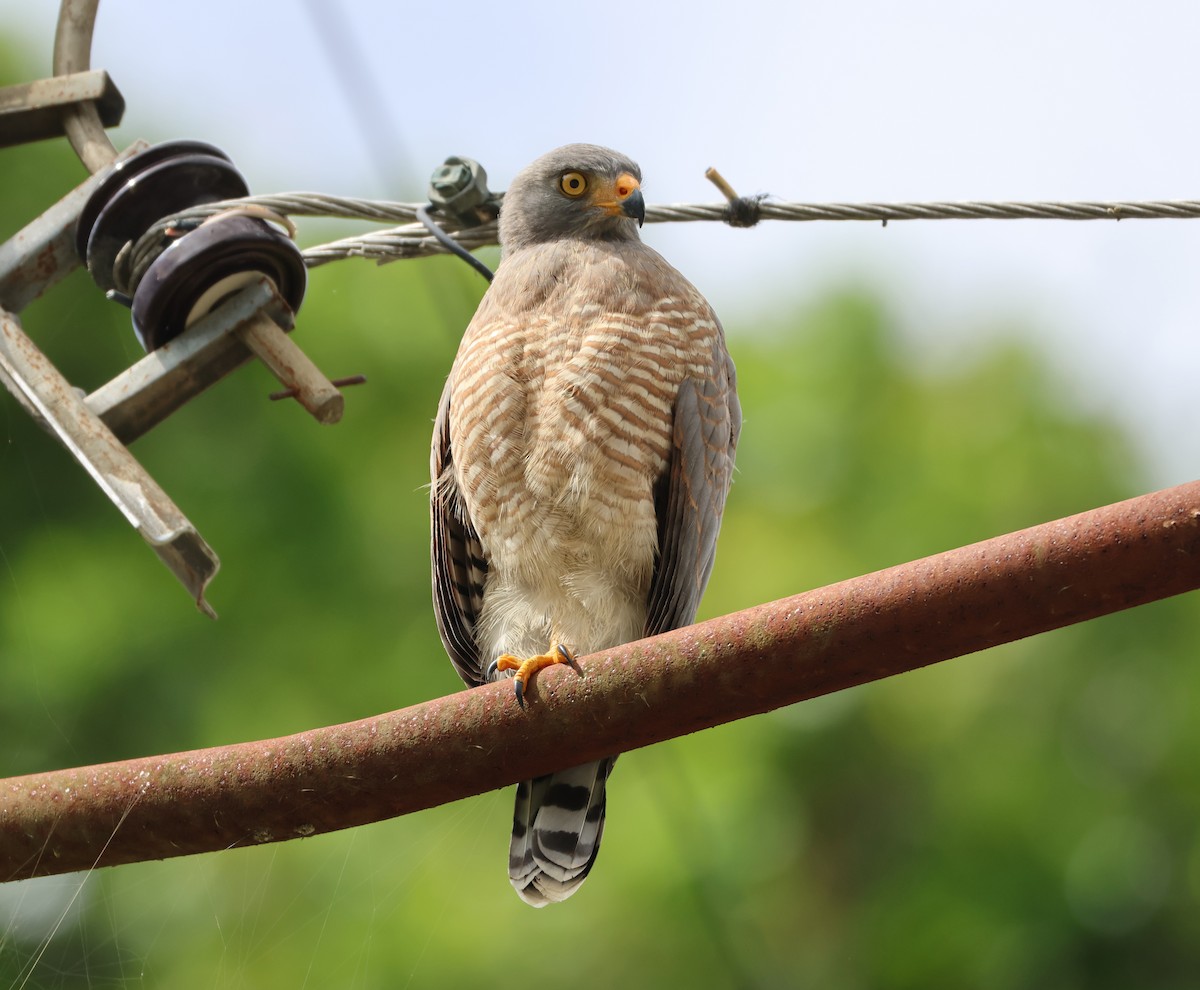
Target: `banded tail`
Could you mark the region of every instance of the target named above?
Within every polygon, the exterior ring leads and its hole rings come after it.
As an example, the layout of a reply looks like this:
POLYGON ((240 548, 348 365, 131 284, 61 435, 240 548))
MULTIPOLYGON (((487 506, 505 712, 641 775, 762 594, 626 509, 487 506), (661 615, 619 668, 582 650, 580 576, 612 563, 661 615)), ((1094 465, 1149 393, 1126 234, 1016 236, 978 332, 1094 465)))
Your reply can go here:
POLYGON ((583 883, 596 859, 604 829, 606 781, 616 757, 568 769, 520 783, 517 788, 509 863, 510 881, 522 899, 537 908, 566 899, 583 883))

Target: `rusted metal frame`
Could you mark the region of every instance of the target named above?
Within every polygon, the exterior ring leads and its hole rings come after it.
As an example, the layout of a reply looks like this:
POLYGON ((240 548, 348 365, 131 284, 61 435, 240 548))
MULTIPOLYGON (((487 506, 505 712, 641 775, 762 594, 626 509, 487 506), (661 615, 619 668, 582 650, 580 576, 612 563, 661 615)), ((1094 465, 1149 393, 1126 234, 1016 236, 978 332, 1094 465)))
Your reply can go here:
POLYGON ((63 109, 82 103, 94 103, 101 128, 119 125, 125 106, 124 99, 107 73, 102 70, 91 70, 0 88, 0 148, 63 136, 63 109))
POLYGON ((272 740, 0 780, 0 879, 12 879, 273 842, 351 827, 435 806, 566 766, 625 751, 1200 587, 1200 482, 1194 482, 902 565, 581 659, 582 677, 564 666, 547 669, 530 688, 526 710, 519 709, 508 682, 465 691, 386 715, 272 740))
MULTIPOLYGON (((125 444, 144 433, 254 354, 264 362, 285 388, 295 389, 298 399, 320 423, 338 422, 345 400, 335 386, 284 333, 294 328, 294 314, 265 278, 261 276, 186 333, 146 357, 88 397, 88 404, 125 444)), ((82 209, 104 176, 93 176, 0 246, 0 307, 16 314, 81 264, 75 245, 75 228, 82 209)), ((121 153, 119 159, 127 158, 149 147, 139 139, 121 153)), ((20 391, 10 388, 21 400, 20 391)))
POLYGON ((204 598, 204 590, 220 566, 217 557, 184 515, 23 330, 16 316, 0 309, 0 378, 63 444, 181 582, 204 613, 216 617, 204 598))
MULTIPOLYGON (((75 247, 75 229, 80 214, 103 177, 92 176, 9 239, 0 244, 0 307, 18 313, 82 264, 75 247)), ((145 141, 137 140, 120 154, 119 159, 125 159, 149 147, 145 141)))
MULTIPOLYGON (((15 315, 81 264, 74 244, 77 218, 102 177, 93 176, 0 246, 0 385, 4 386, 33 418, 63 443, 186 587, 203 613, 212 614, 203 593, 219 567, 219 559, 187 519, 124 447, 257 353, 322 423, 339 419, 344 398, 284 333, 294 326, 294 315, 266 277, 258 277, 178 338, 138 362, 83 400, 24 331, 15 315)), ((138 140, 121 154, 122 159, 148 147, 138 140)))
POLYGON ((239 335, 248 327, 269 324, 269 329, 290 344, 283 331, 293 328, 293 314, 268 278, 262 275, 181 335, 146 356, 88 396, 85 403, 123 443, 131 443, 220 379, 254 356, 239 335))
MULTIPOLYGON (((274 346, 276 337, 291 345, 284 331, 293 326, 293 314, 268 278, 261 276, 173 341, 151 353, 84 399, 24 332, 15 316, 0 309, 0 380, 36 420, 61 441, 187 589, 203 613, 215 615, 203 596, 220 565, 216 554, 125 446, 253 356, 242 335, 249 328, 258 344, 263 337, 274 346)), ((303 369, 294 360, 281 370, 285 386, 305 385, 306 393, 312 393, 303 369)))
POLYGON ((321 423, 335 423, 342 413, 343 396, 284 333, 293 326, 293 313, 267 277, 259 277, 177 338, 148 355, 84 399, 26 335, 15 315, 0 309, 0 382, 14 394, 28 412, 62 442, 188 590, 203 613, 214 615, 203 593, 220 566, 216 555, 182 513, 124 447, 257 353, 321 423))

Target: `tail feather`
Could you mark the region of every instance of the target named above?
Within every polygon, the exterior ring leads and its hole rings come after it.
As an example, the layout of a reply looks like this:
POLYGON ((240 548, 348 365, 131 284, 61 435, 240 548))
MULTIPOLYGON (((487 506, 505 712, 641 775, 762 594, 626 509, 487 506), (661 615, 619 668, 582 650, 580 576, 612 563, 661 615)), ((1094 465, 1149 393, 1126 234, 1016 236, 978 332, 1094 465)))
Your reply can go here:
POLYGON ((509 864, 510 881, 523 900, 537 907, 566 899, 583 882, 595 861, 603 833, 605 814, 605 783, 616 758, 609 758, 522 782, 517 789, 509 864))

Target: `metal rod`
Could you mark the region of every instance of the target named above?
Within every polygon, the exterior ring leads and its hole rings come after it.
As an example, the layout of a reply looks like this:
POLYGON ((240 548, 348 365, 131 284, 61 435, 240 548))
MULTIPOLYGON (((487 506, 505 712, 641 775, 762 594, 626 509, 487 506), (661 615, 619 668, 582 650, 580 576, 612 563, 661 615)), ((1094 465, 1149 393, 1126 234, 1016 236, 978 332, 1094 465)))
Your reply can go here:
MULTIPOLYGON (((57 76, 89 71, 90 65, 92 38, 99 0, 63 0, 60 7, 53 50, 53 72, 57 76)), ((69 141, 84 165, 92 173, 98 172, 113 162, 118 153, 105 131, 101 115, 95 103, 88 101, 63 108, 63 126, 69 141)))
POLYGON ((236 328, 235 332, 247 347, 267 366, 285 388, 294 391, 296 399, 322 424, 329 425, 340 421, 344 408, 344 398, 340 392, 283 330, 268 317, 260 313, 257 317, 236 328))
POLYGON ((106 71, 93 70, 0 88, 0 147, 6 147, 63 135, 63 108, 81 102, 94 103, 105 128, 120 124, 125 102, 106 71))
POLYGON ((266 843, 346 828, 435 806, 567 766, 642 746, 1200 587, 1200 482, 1194 482, 888 569, 581 659, 582 677, 564 666, 545 670, 530 688, 526 710, 519 709, 509 683, 497 683, 377 717, 266 741, 0 780, 0 879, 13 879, 266 843))
POLYGON ((182 334, 150 353, 87 397, 86 404, 122 442, 128 444, 148 431, 196 396, 254 356, 235 333, 237 327, 252 322, 265 313, 275 326, 292 327, 292 312, 268 278, 260 276, 230 299, 226 300, 182 334))

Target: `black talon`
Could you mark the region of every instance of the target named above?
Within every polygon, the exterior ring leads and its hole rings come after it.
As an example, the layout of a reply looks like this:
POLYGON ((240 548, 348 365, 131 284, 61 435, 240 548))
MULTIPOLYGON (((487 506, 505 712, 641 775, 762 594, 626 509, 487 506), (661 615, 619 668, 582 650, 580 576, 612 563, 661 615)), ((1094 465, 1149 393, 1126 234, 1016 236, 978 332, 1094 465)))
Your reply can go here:
POLYGON ((557 645, 557 651, 565 663, 569 666, 578 674, 582 676, 582 671, 577 662, 576 656, 568 648, 561 644, 557 645))
POLYGON ((515 684, 515 693, 516 699, 520 707, 524 709, 525 705, 523 697, 524 689, 524 683, 520 679, 514 678, 515 684))

